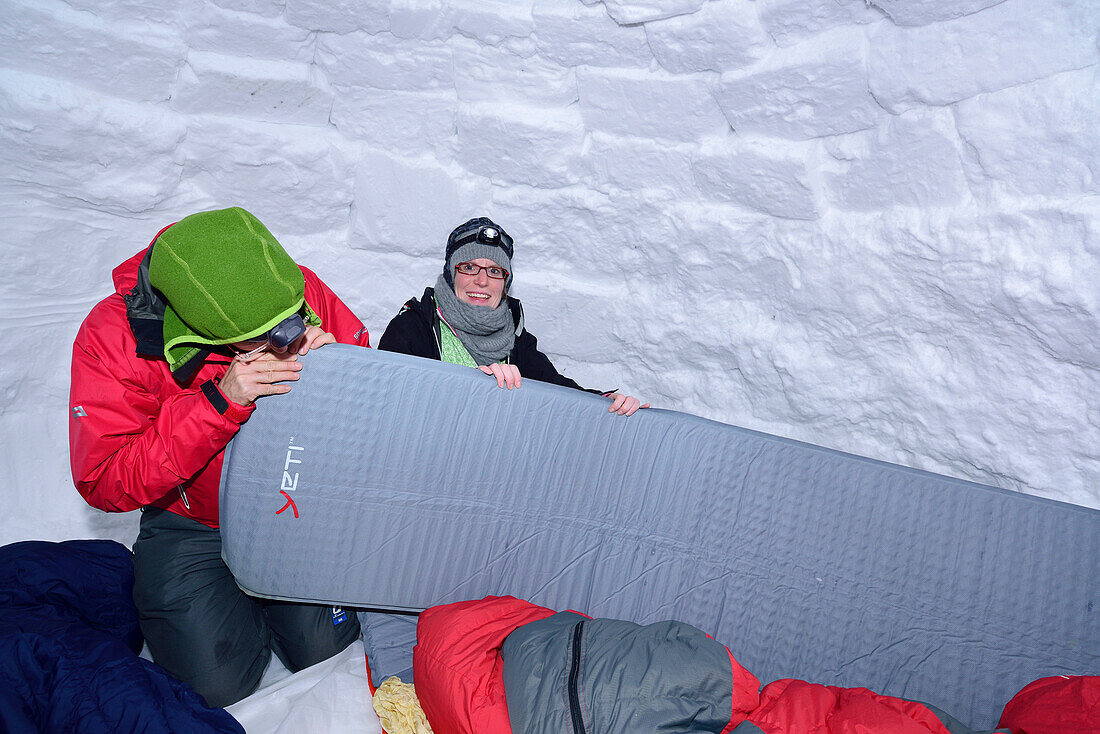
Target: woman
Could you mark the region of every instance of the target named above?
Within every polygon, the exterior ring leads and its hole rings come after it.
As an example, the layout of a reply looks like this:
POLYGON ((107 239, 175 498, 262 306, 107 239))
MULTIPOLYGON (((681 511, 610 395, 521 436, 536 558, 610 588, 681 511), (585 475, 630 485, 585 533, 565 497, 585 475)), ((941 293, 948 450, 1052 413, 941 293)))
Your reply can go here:
MULTIPOLYGON (((426 288, 422 298, 409 300, 388 325, 378 344, 380 349, 476 367, 495 378, 501 388, 513 389, 521 386, 523 377, 583 390, 576 382, 560 374, 545 355, 538 350, 536 338, 524 329, 521 303, 506 294, 511 282, 512 238, 487 217, 470 220, 453 230, 447 241, 444 269, 433 288, 426 288)), ((613 400, 608 411, 627 416, 650 404, 641 405, 637 398, 616 392, 600 393, 613 400)))

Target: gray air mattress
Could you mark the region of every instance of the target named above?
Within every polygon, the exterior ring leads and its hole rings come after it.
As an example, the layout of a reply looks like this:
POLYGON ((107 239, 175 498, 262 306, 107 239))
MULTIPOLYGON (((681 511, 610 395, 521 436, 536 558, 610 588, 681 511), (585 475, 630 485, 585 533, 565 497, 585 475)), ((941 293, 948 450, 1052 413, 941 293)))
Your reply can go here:
POLYGON ((226 451, 220 504, 225 558, 243 588, 260 596, 409 611, 458 600, 509 594, 546 606, 646 624, 672 618, 709 631, 763 682, 788 676, 839 686, 860 686, 933 704, 974 727, 991 729, 1008 699, 1028 681, 1051 674, 1100 674, 1100 512, 875 461, 666 410, 650 409, 628 418, 608 414, 605 398, 529 380, 512 392, 476 370, 402 355, 331 344, 306 356, 302 378, 288 395, 264 399, 226 451))

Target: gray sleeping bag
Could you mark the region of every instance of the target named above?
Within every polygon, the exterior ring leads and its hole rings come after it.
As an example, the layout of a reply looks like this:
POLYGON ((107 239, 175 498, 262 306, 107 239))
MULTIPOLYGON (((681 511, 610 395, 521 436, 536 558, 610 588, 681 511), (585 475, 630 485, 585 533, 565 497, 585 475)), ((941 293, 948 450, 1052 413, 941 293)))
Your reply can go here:
POLYGON ((590 619, 572 612, 563 612, 519 627, 507 637, 502 648, 503 673, 511 731, 526 734, 557 734, 595 732, 602 734, 637 734, 641 732, 723 732, 736 710, 738 724, 748 711, 734 705, 735 694, 746 702, 755 702, 755 684, 749 697, 739 678, 736 692, 730 655, 725 647, 698 629, 671 620, 644 626, 612 619, 590 619))

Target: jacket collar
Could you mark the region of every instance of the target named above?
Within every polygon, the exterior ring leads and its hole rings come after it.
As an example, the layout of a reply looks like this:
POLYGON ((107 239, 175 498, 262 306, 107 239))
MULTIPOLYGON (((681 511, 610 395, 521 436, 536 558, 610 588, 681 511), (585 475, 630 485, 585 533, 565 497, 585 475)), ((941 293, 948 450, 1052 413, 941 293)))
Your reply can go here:
MULTIPOLYGON (((151 285, 149 278, 149 265, 156 239, 146 250, 137 268, 135 284, 132 289, 122 295, 126 305, 127 319, 136 343, 136 355, 165 361, 164 349, 163 326, 166 301, 161 293, 151 285)), ((191 379, 201 366, 210 352, 201 348, 196 355, 172 374, 181 385, 191 379)))

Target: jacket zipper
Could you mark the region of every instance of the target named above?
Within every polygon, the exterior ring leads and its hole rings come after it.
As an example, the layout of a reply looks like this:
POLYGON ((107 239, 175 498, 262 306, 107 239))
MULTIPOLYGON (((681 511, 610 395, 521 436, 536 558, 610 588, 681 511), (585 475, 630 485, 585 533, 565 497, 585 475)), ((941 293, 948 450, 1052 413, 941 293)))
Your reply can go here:
POLYGON ((579 684, 582 640, 584 619, 574 627, 572 642, 572 658, 568 681, 568 694, 573 730, 573 734, 586 734, 582 716, 579 698, 579 684))

